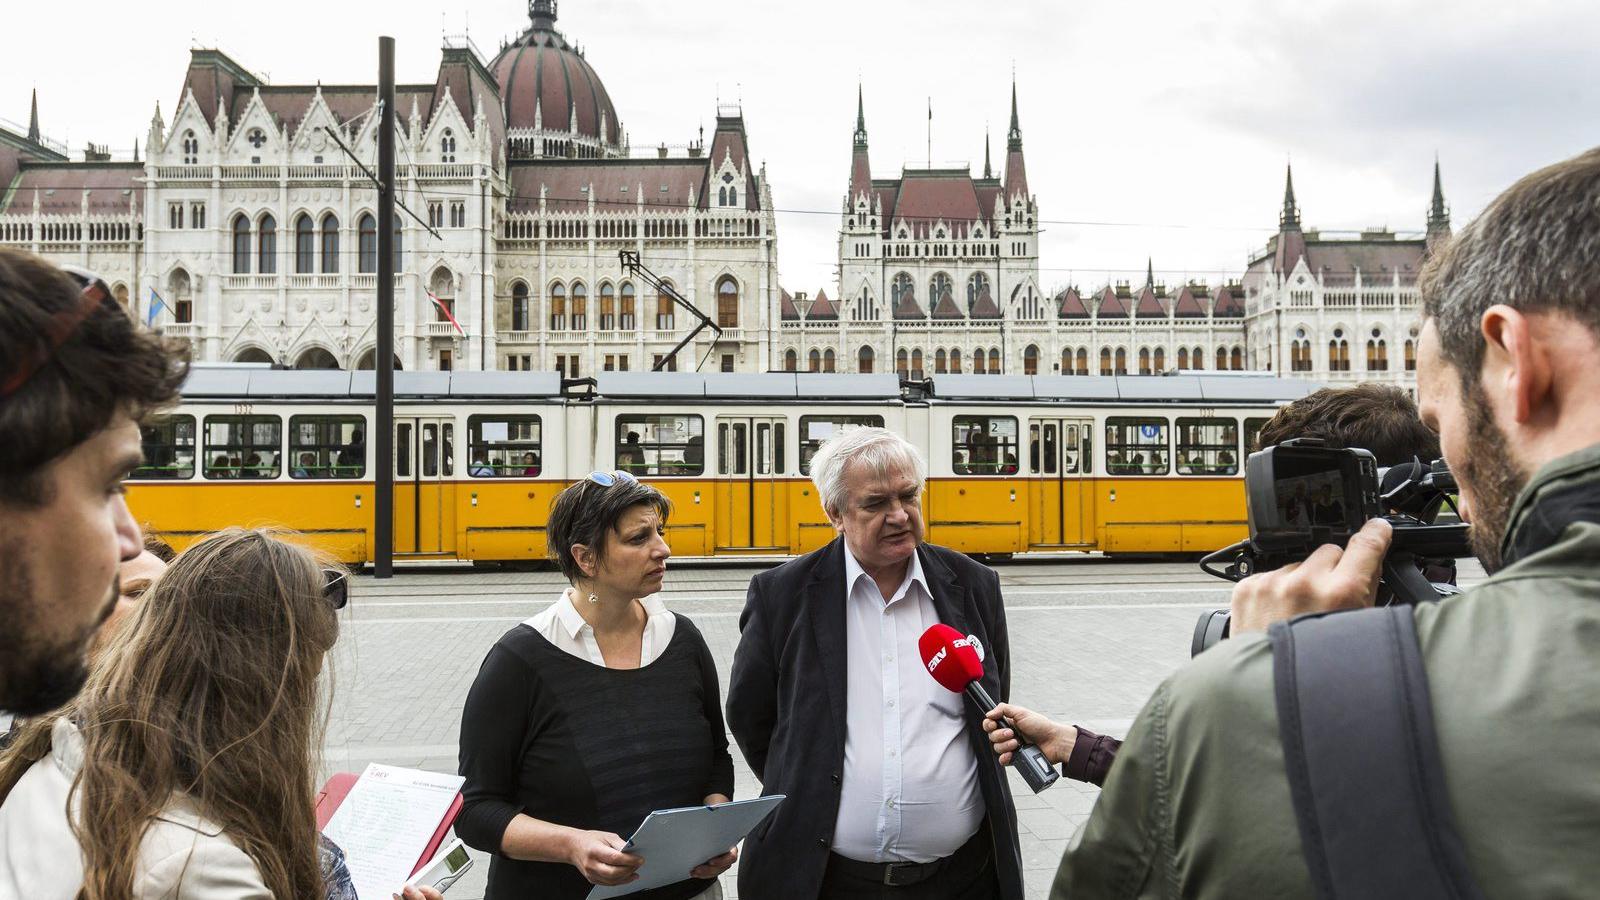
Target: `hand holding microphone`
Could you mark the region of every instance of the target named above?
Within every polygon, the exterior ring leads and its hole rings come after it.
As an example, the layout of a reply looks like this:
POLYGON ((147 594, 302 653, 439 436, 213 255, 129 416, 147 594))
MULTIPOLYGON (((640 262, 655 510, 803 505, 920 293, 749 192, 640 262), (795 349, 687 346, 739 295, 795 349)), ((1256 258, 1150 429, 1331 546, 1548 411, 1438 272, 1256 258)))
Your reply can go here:
MULTIPOLYGON (((979 707, 981 713, 986 715, 998 705, 982 687, 980 680, 983 674, 982 661, 972 641, 950 626, 940 623, 930 627, 919 639, 919 648, 923 662, 932 677, 948 690, 958 693, 965 692, 979 707)), ((1018 732, 1019 747, 1014 754, 1013 763, 1033 792, 1039 793, 1059 779, 1059 772, 1052 766, 1038 746, 1025 740, 1018 732)), ((1015 729, 1002 719, 1004 727, 1015 729)))

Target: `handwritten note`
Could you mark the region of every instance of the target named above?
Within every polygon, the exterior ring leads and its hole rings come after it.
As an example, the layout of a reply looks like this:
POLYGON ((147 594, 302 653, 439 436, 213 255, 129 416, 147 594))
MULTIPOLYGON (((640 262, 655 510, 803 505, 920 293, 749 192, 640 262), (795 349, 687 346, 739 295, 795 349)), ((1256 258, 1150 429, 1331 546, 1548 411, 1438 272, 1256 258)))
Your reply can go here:
POLYGON ((323 832, 342 848, 360 900, 385 900, 403 887, 464 781, 462 777, 370 763, 330 820, 323 832))

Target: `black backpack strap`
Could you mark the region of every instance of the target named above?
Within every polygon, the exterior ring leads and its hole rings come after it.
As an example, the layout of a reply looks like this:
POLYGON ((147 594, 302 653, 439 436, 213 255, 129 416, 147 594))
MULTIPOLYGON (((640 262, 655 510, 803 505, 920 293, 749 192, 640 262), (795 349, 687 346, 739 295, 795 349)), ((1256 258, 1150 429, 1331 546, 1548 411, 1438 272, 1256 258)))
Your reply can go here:
POLYGON ((1470 873, 1445 790, 1426 677, 1411 606, 1396 606, 1304 617, 1268 629, 1274 656, 1275 695, 1286 767, 1304 854, 1318 898, 1323 900, 1398 897, 1416 900, 1478 900, 1482 895, 1470 873))

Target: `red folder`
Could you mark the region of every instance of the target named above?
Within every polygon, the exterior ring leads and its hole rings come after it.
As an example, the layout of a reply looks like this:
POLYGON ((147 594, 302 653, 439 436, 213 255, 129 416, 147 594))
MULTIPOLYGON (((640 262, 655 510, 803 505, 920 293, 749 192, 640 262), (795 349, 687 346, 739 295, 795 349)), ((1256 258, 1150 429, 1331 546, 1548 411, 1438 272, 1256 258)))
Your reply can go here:
MULTIPOLYGON (((322 830, 358 780, 359 774, 342 772, 333 775, 317 794, 315 811, 318 830, 322 830)), ((445 816, 432 836, 411 874, 415 875, 434 857, 463 806, 463 796, 457 792, 445 816)))

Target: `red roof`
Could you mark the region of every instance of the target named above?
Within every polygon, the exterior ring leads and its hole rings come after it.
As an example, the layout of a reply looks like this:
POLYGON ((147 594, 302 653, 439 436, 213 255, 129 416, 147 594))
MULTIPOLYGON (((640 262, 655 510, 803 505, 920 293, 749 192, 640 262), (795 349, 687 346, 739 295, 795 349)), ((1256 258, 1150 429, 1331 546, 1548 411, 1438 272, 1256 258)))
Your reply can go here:
POLYGON ((620 126, 615 109, 600 79, 581 54, 570 47, 560 32, 536 26, 504 49, 488 67, 499 83, 506 106, 509 128, 534 128, 536 113, 545 130, 564 131, 568 129, 572 112, 576 112, 578 135, 599 137, 601 118, 606 122, 605 144, 620 144, 620 126))
POLYGON ((1058 295, 1058 318, 1081 319, 1089 318, 1090 314, 1081 297, 1075 287, 1070 287, 1058 295))
POLYGON ((1027 197, 1028 189, 1023 153, 1019 148, 1008 151, 1005 174, 1005 191, 1007 198, 1019 193, 1027 197))
MULTIPOLYGON (((735 170, 749 175, 744 194, 744 207, 751 212, 759 209, 756 178, 747 166, 748 150, 742 116, 719 116, 708 159, 707 179, 722 166, 725 158, 730 159, 735 170)), ((702 190, 702 195, 708 197, 713 186, 708 182, 702 190)))
POLYGON ((1214 316, 1220 318, 1243 318, 1244 310, 1240 289, 1236 287, 1222 286, 1217 289, 1214 301, 1214 316))
POLYGON ((815 294, 813 304, 807 316, 808 320, 838 320, 838 311, 836 305, 828 298, 824 289, 819 288, 815 294))
POLYGON ((899 302, 895 304, 892 313, 892 318, 901 320, 922 319, 926 317, 922 309, 916 302, 914 288, 902 292, 899 302))
POLYGON ((1101 301, 1097 313, 1097 318, 1127 318, 1129 314, 1127 307, 1111 286, 1107 286, 1101 294, 1101 301))
POLYGON ((964 173, 939 171, 931 173, 908 171, 901 181, 895 211, 895 220, 908 220, 915 235, 931 236, 934 225, 941 221, 953 230, 947 237, 965 236, 967 225, 985 217, 979 206, 973 180, 964 173))
POLYGON ((143 177, 145 164, 129 162, 38 162, 23 160, 9 192, 10 204, 1 213, 31 213, 36 190, 42 215, 78 215, 82 213, 85 188, 88 193, 88 211, 96 215, 128 215, 131 200, 137 199, 139 207, 143 206, 143 188, 134 180, 143 177))
POLYGON ((951 291, 945 289, 941 294, 936 303, 932 312, 932 318, 944 320, 958 320, 964 317, 953 298, 951 291))
POLYGON ((853 203, 858 193, 871 190, 870 164, 867 148, 857 147, 852 152, 850 190, 850 201, 853 203))
POLYGON ((705 195, 699 192, 706 176, 706 159, 620 159, 511 161, 508 176, 512 189, 509 210, 515 212, 538 210, 541 184, 546 188, 548 208, 557 211, 587 210, 590 195, 584 190, 592 184, 597 210, 618 211, 635 208, 637 189, 642 183, 645 207, 682 211, 693 192, 699 193, 700 208, 705 209, 705 195))
POLYGON ((1206 313, 1194 292, 1189 285, 1184 285, 1179 292, 1174 307, 1174 315, 1179 318, 1206 318, 1206 313))
POLYGON ((1141 290, 1137 300, 1135 315, 1139 317, 1165 317, 1167 312, 1156 295, 1151 285, 1146 284, 1141 290))
POLYGON ((798 320, 799 316, 798 311, 794 304, 792 295, 785 289, 780 286, 780 318, 784 320, 798 320))
POLYGON ((979 294, 972 306, 971 315, 972 319, 998 319, 1002 317, 1001 312, 986 286, 979 294))

